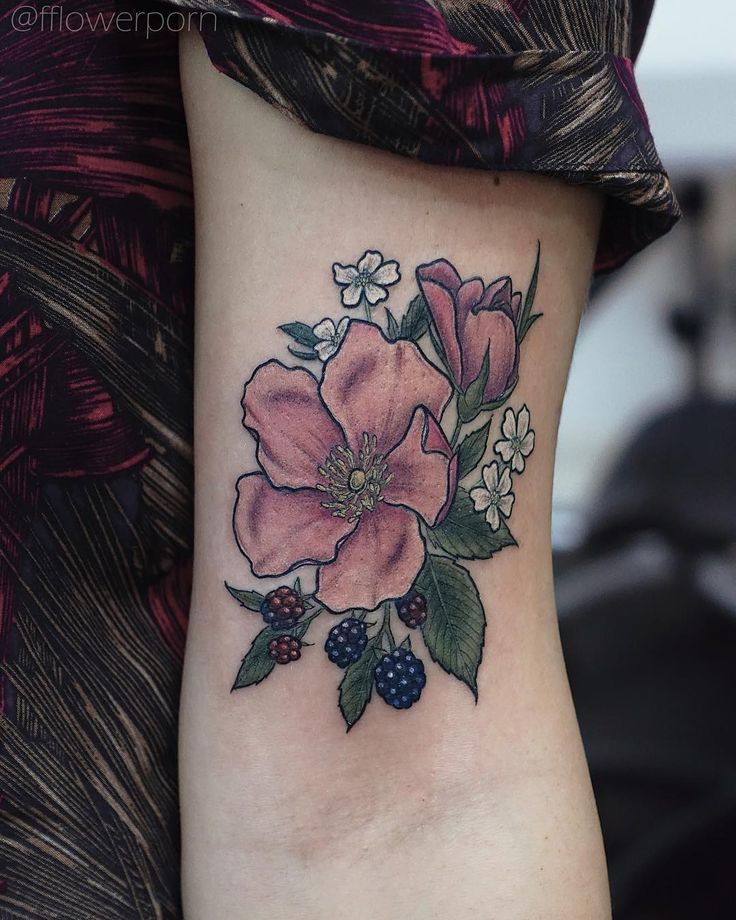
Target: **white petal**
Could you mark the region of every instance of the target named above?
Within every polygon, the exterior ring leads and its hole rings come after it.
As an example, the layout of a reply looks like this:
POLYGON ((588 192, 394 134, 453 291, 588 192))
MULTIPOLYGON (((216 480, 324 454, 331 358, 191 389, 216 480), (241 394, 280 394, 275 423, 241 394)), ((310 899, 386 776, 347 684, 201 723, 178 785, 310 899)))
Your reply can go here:
POLYGON ((525 461, 523 456, 518 450, 514 454, 512 463, 511 465, 514 472, 518 473, 522 473, 525 468, 525 461))
POLYGON ((494 451, 500 455, 505 462, 510 462, 515 452, 513 447, 510 441, 500 440, 494 444, 494 451))
POLYGON ((358 276, 358 270, 354 265, 345 266, 338 263, 334 263, 332 269, 335 282, 340 285, 349 284, 358 276))
POLYGON ((501 512, 506 518, 510 517, 515 497, 513 493, 503 496, 498 503, 498 507, 501 512))
POLYGON ((371 281, 377 284, 384 285, 391 285, 400 281, 400 275, 398 269, 398 263, 392 260, 386 262, 373 272, 371 277, 371 281))
POLYGON ((470 490, 470 497, 473 502, 476 511, 484 511, 490 506, 490 493, 485 489, 481 487, 478 487, 470 490))
POLYGON ((325 318, 313 327, 312 331, 317 338, 326 341, 331 341, 337 332, 333 321, 329 318, 325 318))
POLYGON ((342 301, 345 306, 354 306, 358 304, 362 296, 363 286, 354 281, 342 290, 342 301))
POLYGON ((377 270, 383 261, 383 257, 381 253, 377 251, 372 251, 370 250, 365 252, 363 256, 357 265, 358 271, 371 274, 377 270))
POLYGON ((505 495, 511 491, 512 483, 511 477, 508 468, 504 468, 503 472, 500 477, 498 486, 498 490, 501 495, 505 495))
POLYGON ((520 443, 520 451, 525 457, 530 455, 534 449, 535 439, 535 432, 532 430, 527 432, 527 433, 520 443))
POLYGON ((388 295, 386 289, 370 282, 368 282, 364 288, 365 297, 372 306, 382 300, 386 299, 388 295))
POLYGON ((521 439, 523 439, 529 430, 530 420, 530 414, 528 408, 525 404, 520 411, 517 418, 517 436, 521 439))
POLYGON ((321 341, 313 347, 318 356, 323 361, 325 361, 337 352, 337 347, 333 341, 325 342, 326 341, 321 341))
POLYGON ((496 505, 491 505, 486 512, 486 520, 493 531, 499 530, 500 520, 498 509, 496 505))
POLYGON ((505 413, 502 428, 502 432, 507 439, 510 439, 516 436, 517 429, 516 420, 513 410, 514 409, 508 408, 505 413))
POLYGON ((337 339, 341 342, 345 336, 350 322, 350 317, 344 316, 337 325, 336 334, 337 339))
POLYGON ((494 461, 489 465, 483 468, 482 474, 485 484, 489 491, 492 491, 498 488, 499 479, 498 466, 497 462, 494 461))

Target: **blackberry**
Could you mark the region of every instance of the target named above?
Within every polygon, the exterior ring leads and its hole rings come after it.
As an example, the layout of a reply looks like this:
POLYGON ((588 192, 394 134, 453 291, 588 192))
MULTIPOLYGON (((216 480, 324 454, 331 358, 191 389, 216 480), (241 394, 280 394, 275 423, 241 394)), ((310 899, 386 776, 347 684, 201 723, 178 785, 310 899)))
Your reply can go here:
POLYGON ((330 629, 325 645, 325 650, 331 662, 344 669, 361 658, 367 644, 367 627, 364 622, 356 618, 347 618, 330 629))
POLYGON ((261 605, 261 611, 264 621, 276 630, 292 628, 305 612, 304 604, 301 598, 293 589, 286 586, 281 586, 267 593, 261 605))
POLYGON ((284 665, 297 660, 301 657, 301 650, 302 644, 300 640, 288 635, 282 635, 273 639, 269 642, 268 649, 269 656, 279 664, 284 665))
POLYGON ((408 594, 396 600, 395 603, 399 618, 410 628, 416 628, 424 624, 427 618, 427 605, 426 598, 415 590, 411 590, 408 594))
POLYGON ((411 652, 405 649, 397 648, 391 653, 383 656, 376 667, 374 672, 376 689, 378 693, 385 702, 397 709, 406 709, 410 707, 420 698, 421 692, 426 683, 426 678, 423 663, 411 652))

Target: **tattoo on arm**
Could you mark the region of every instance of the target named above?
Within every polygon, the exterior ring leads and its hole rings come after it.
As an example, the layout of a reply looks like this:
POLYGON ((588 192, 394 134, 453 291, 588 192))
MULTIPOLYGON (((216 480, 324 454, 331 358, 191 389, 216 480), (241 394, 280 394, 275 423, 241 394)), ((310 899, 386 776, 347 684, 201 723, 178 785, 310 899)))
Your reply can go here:
POLYGON ((449 674, 466 684, 477 700, 477 676, 484 649, 486 618, 476 585, 461 560, 487 559, 516 542, 510 530, 515 478, 523 474, 535 440, 528 407, 508 405, 519 379, 520 345, 540 313, 533 313, 540 259, 539 246, 525 297, 503 276, 486 285, 479 276, 463 280, 449 261, 441 259, 416 267, 418 292, 401 315, 387 307, 391 287, 400 280, 399 264, 370 249, 353 265, 334 264, 331 272, 340 291, 342 318, 327 317, 313 327, 298 320, 279 327, 286 337, 287 364, 275 357, 257 367, 244 387, 243 424, 257 444, 257 468, 239 477, 233 519, 235 539, 256 577, 281 577, 304 565, 316 570, 315 589, 305 591, 299 578, 266 593, 227 585, 231 595, 245 608, 261 615, 265 623, 243 659, 233 690, 261 683, 276 667, 300 660, 312 622, 321 615, 337 615, 324 646, 328 659, 344 672, 338 688, 339 707, 349 731, 361 717, 374 692, 393 709, 407 709, 419 700, 427 678, 418 645, 449 674), (493 437, 493 460, 482 464, 493 437))

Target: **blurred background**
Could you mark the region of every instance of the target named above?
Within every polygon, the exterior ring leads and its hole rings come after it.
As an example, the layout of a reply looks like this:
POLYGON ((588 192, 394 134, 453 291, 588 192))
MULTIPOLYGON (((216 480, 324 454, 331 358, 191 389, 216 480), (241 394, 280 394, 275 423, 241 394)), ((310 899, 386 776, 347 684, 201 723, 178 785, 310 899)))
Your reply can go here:
POLYGON ((658 0, 636 73, 660 154, 675 183, 686 217, 671 234, 593 290, 590 307, 583 320, 564 408, 558 449, 553 524, 561 630, 572 685, 595 786, 607 848, 616 920, 734 920, 736 913, 736 5, 732 0, 658 0))

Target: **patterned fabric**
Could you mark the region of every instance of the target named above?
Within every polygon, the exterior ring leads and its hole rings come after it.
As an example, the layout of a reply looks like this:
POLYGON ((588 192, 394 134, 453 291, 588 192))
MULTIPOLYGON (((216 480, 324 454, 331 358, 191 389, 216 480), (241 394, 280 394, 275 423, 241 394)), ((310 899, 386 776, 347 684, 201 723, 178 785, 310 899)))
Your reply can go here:
POLYGON ((634 77, 631 55, 639 49, 653 0, 578 0, 568 3, 555 0, 357 0, 171 0, 181 6, 219 11, 219 17, 204 21, 207 47, 215 66, 313 130, 439 164, 540 173, 598 189, 607 195, 596 269, 611 270, 671 227, 679 214, 672 188, 658 158, 634 77))
MULTIPOLYGON (((0 638, 2 733, 0 828, 0 915, 8 920, 169 920, 179 917, 176 779, 176 711, 191 581, 192 517, 192 206, 189 158, 178 77, 176 34, 94 29, 19 32, 12 27, 12 8, 0 13, 0 638)), ((200 8, 222 11, 206 40, 215 64, 314 129, 380 146, 433 162, 546 172, 604 189, 610 196, 598 267, 611 267, 671 225, 677 209, 654 150, 626 55, 640 43, 650 4, 617 3, 507 0, 316 2, 269 4, 202 1, 200 8)), ((95 17, 118 9, 111 0, 78 0, 73 8, 95 17)))

